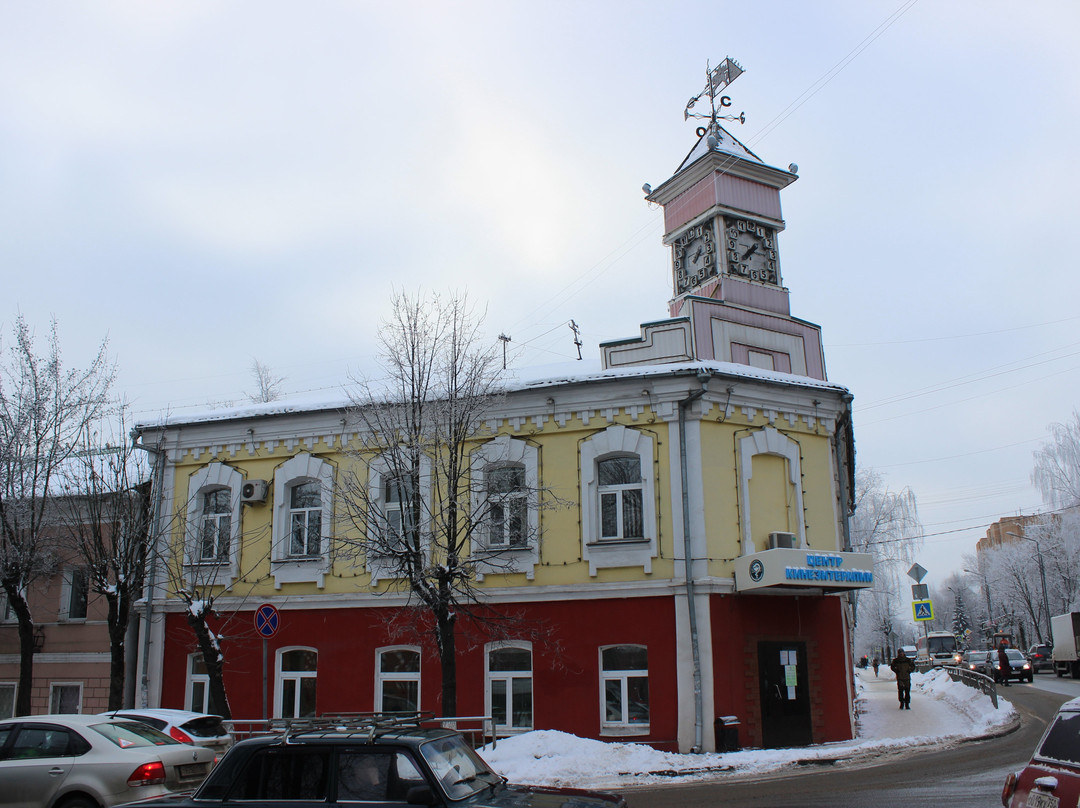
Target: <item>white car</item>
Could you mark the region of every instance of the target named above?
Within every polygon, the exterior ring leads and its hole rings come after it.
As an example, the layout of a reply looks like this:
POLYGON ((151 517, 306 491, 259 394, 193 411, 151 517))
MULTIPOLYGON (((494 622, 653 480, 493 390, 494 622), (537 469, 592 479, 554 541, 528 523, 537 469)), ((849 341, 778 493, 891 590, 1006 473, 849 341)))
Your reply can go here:
POLYGON ((106 808, 123 803, 190 791, 197 787, 211 770, 214 757, 212 750, 183 744, 138 721, 90 715, 65 714, 14 718, 0 721, 0 783, 3 789, 2 804, 7 808, 106 808))
POLYGON ((179 742, 209 748, 220 756, 232 746, 233 738, 224 725, 220 716, 206 714, 182 710, 160 708, 156 709, 140 709, 132 708, 107 712, 100 715, 114 716, 141 721, 168 735, 179 742))

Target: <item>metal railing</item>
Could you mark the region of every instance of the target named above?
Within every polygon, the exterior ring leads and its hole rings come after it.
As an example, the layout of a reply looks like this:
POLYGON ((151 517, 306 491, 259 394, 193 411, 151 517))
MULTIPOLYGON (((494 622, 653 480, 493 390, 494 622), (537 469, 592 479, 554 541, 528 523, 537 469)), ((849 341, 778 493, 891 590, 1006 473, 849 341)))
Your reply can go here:
POLYGON ((989 696, 995 709, 998 709, 998 703, 996 683, 992 677, 958 666, 944 666, 943 670, 947 672, 953 681, 959 681, 968 686, 979 690, 989 696))

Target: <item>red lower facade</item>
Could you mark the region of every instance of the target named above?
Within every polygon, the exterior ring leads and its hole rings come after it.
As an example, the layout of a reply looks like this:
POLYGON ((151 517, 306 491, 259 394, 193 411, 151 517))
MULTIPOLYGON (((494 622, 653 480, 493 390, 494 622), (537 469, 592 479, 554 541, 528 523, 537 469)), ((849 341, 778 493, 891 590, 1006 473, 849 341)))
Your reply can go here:
MULTIPOLYGON (((671 752, 680 749, 680 721, 693 723, 690 653, 684 646, 689 630, 677 624, 676 599, 668 595, 651 597, 502 604, 503 613, 512 615, 531 646, 531 728, 560 730, 585 738, 643 742, 671 752), (604 668, 602 649, 620 646, 647 649, 647 685, 634 681, 623 696, 640 715, 642 695, 647 692, 647 722, 625 733, 605 724, 606 699, 618 684, 604 668)), ((702 662, 704 684, 711 685, 713 714, 705 717, 710 741, 716 716, 734 716, 738 721, 741 746, 785 746, 846 740, 852 737, 852 695, 844 600, 831 596, 711 595, 708 602, 711 652, 702 662)), ((408 624, 411 612, 383 607, 299 608, 281 603, 279 630, 265 641, 256 633, 253 618, 258 603, 216 624, 225 656, 225 684, 234 720, 273 717, 281 700, 276 668, 280 650, 303 648, 316 651, 315 714, 362 713, 378 709, 379 649, 408 646, 420 649, 419 709, 441 714, 441 671, 432 633, 408 624), (268 715, 264 714, 264 682, 268 715)), ((457 716, 489 713, 486 642, 476 629, 462 625, 457 638, 457 716)), ((182 614, 168 614, 165 626, 160 707, 190 707, 189 660, 196 648, 193 635, 182 614)))

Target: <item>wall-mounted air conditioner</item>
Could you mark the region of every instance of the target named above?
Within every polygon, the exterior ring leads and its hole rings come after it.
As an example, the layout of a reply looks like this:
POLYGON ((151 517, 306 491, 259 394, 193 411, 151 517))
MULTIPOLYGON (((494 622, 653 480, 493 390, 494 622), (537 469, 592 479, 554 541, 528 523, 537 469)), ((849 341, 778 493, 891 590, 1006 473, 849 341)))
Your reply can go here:
POLYGON ((262 503, 266 501, 268 490, 268 482, 265 480, 248 480, 243 483, 241 490, 241 502, 247 504, 262 503))
POLYGON ((773 532, 769 534, 769 549, 792 549, 796 547, 796 537, 794 533, 786 532, 773 532))

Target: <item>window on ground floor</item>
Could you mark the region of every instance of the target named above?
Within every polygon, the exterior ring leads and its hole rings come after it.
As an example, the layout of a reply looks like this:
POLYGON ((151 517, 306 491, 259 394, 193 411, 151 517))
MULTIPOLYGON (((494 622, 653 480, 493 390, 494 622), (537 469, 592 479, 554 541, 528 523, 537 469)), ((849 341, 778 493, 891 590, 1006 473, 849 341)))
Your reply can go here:
POLYGON ((618 645, 601 648, 601 668, 602 730, 647 730, 649 725, 649 703, 647 647, 640 645, 618 645))
POLYGON ((310 648, 292 648, 279 651, 277 686, 279 696, 276 708, 276 717, 286 718, 307 717, 315 716, 316 711, 317 651, 310 648))
POLYGON ((414 712, 419 710, 420 700, 420 679, 421 671, 419 650, 412 647, 377 649, 375 709, 379 712, 414 712))
POLYGON ((0 683, 0 719, 10 718, 14 717, 14 712, 16 696, 16 683, 0 683))
POLYGON ((529 730, 533 727, 532 647, 527 643, 489 645, 487 655, 487 682, 489 714, 493 719, 497 732, 513 732, 529 730))
POLYGON ((209 712, 209 678, 202 654, 195 653, 188 656, 187 698, 186 702, 190 711, 204 713, 209 712))
POLYGON ((82 683, 52 683, 50 687, 50 713, 55 714, 77 714, 81 712, 82 683))

